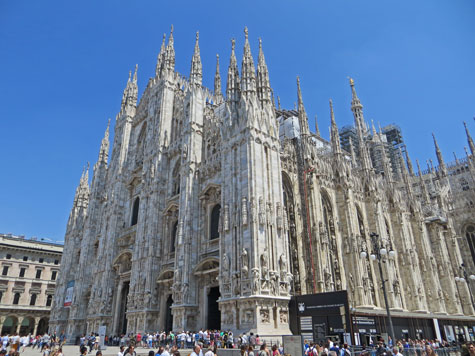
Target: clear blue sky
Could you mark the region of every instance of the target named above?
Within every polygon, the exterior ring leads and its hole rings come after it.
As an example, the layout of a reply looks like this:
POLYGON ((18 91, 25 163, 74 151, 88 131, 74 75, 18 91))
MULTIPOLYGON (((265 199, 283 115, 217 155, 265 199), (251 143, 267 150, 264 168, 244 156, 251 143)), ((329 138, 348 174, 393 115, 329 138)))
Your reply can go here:
POLYGON ((139 64, 139 93, 153 74, 163 32, 168 33, 171 23, 175 28, 176 70, 188 76, 196 31, 200 30, 200 43, 205 85, 212 87, 216 53, 220 54, 224 89, 230 50, 230 39, 236 37, 239 63, 244 40, 243 27, 248 26, 253 56, 258 54, 258 37, 262 37, 272 87, 285 107, 292 108, 296 99, 296 76, 300 75, 305 107, 311 119, 318 113, 320 129, 324 137, 328 137, 329 116, 328 99, 333 98, 338 126, 351 124, 349 76, 354 77, 367 121, 372 119, 383 124, 396 123, 401 126, 410 154, 424 162, 434 156, 431 132, 435 132, 446 160, 453 160, 453 150, 461 157, 466 143, 462 122, 466 120, 475 136, 475 23, 475 2, 471 0, 425 0, 371 1, 360 0, 296 1, 119 1, 0 1, 0 64, 3 69, 0 81, 0 130, 2 147, 0 155, 0 231, 62 240, 76 187, 83 167, 87 161, 96 162, 101 139, 109 117, 115 118, 130 69, 139 64))

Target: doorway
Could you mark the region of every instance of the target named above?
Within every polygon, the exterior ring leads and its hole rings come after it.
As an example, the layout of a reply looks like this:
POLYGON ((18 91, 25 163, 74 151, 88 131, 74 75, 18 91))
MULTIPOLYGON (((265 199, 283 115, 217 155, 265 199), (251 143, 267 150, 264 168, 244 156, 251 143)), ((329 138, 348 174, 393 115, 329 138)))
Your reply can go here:
POLYGON ((172 295, 169 295, 169 296, 166 303, 166 312, 165 327, 165 331, 167 332, 172 331, 173 327, 173 319, 172 310, 173 300, 172 295))
POLYGON ((213 330, 221 330, 221 314, 219 308, 218 300, 220 297, 219 287, 213 287, 209 289, 208 300, 208 314, 207 319, 208 321, 207 328, 213 330))
POLYGON ((121 295, 120 297, 119 303, 121 303, 120 307, 119 318, 119 333, 125 335, 127 331, 127 300, 129 292, 130 285, 130 281, 126 281, 128 282, 124 282, 121 295))

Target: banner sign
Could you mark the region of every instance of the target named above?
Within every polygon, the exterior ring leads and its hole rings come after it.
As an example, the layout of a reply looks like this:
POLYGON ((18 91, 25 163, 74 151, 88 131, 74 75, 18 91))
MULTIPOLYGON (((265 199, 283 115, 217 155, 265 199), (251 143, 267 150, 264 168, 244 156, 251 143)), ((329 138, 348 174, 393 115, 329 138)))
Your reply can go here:
POLYGON ((72 302, 74 286, 75 281, 73 280, 74 281, 69 281, 67 284, 67 286, 65 294, 64 306, 71 306, 72 302))

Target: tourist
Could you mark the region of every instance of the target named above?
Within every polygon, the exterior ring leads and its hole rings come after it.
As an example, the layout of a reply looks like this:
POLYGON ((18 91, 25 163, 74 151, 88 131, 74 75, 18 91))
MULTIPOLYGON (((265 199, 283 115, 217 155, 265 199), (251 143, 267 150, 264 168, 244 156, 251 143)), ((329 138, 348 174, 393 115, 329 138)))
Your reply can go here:
POLYGON ((102 352, 100 350, 96 352, 96 356, 102 356, 102 352))
POLYGON ((161 356, 170 356, 169 350, 167 345, 166 347, 165 345, 165 349, 164 347, 159 348, 161 349, 161 356))
POLYGON ((80 348, 80 355, 83 356, 87 355, 88 351, 87 353, 87 347, 83 346, 84 347, 80 348))
POLYGON ((254 346, 256 345, 251 345, 253 344, 249 345, 248 350, 248 356, 255 356, 254 351, 254 346))
POLYGON ((270 354, 268 350, 267 351, 267 347, 266 343, 263 343, 260 347, 260 351, 258 352, 258 356, 270 356, 270 354))
POLYGON ((120 346, 119 349, 117 356, 124 356, 124 351, 125 347, 124 346, 120 346))
POLYGON ((271 356, 279 356, 280 354, 279 349, 278 351, 277 345, 274 344, 271 349, 272 351, 272 352, 271 356))
POLYGON ((214 346, 213 346, 210 344, 207 351, 204 355, 205 356, 214 356, 215 354, 213 350, 214 346))
POLYGON ((469 354, 471 356, 475 356, 475 345, 472 343, 471 342, 468 346, 469 354))
POLYGON ((191 352, 190 356, 199 356, 200 354, 201 347, 199 345, 195 345, 195 346, 192 353, 191 352))
POLYGON ((392 355, 395 356, 403 356, 400 352, 398 347, 393 347, 392 351, 392 355))
POLYGON ((135 356, 137 355, 134 349, 134 346, 130 346, 125 352, 124 356, 135 356))

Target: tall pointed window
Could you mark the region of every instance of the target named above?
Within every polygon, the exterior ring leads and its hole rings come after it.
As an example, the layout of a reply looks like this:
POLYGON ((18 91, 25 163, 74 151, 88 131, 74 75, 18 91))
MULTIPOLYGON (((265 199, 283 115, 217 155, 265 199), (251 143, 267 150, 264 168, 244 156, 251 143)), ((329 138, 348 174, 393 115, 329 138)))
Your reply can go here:
POLYGON ((221 207, 220 204, 215 204, 211 211, 210 217, 209 234, 209 238, 210 240, 214 239, 219 238, 219 227, 220 211, 221 207))
POLYGON ((180 179, 181 181, 180 172, 180 162, 178 161, 175 165, 172 175, 172 194, 170 195, 174 196, 180 193, 180 179))
POLYGON ((177 232, 178 228, 178 221, 175 221, 172 226, 170 240, 170 252, 175 252, 175 248, 177 232))
POLYGON ((132 211, 131 226, 132 226, 136 225, 138 221, 139 207, 140 200, 139 197, 137 197, 134 202, 132 211))
POLYGON ((474 261, 475 264, 475 226, 474 224, 470 224, 466 226, 465 231, 465 235, 467 239, 468 245, 469 245, 473 261, 474 261))

